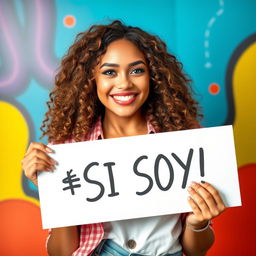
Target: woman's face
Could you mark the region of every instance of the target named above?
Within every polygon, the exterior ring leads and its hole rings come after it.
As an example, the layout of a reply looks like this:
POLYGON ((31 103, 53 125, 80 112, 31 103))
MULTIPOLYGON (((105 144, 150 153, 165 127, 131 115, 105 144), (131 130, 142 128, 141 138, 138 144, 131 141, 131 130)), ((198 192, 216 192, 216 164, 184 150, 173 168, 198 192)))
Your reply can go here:
POLYGON ((141 107, 148 97, 150 80, 149 71, 146 59, 141 51, 131 42, 125 39, 121 39, 111 43, 108 47, 106 53, 100 57, 100 61, 95 70, 95 78, 98 98, 105 107, 105 115, 109 115, 121 117, 132 117, 141 113, 140 111, 141 107))

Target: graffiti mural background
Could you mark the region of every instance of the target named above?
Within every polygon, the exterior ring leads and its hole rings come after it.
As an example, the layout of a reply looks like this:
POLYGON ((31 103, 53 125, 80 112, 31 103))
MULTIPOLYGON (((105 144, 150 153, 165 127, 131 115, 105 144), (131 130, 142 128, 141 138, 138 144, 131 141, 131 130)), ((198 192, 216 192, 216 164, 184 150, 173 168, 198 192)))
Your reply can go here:
POLYGON ((252 214, 256 209, 256 99, 256 2, 252 0, 212 0, 208 1, 168 0, 146 0, 121 2, 116 0, 103 1, 99 0, 0 0, 0 128, 1 143, 0 166, 0 224, 2 234, 0 248, 0 255, 47 255, 45 248, 45 238, 48 232, 41 229, 40 213, 37 189, 23 176, 20 162, 30 141, 41 141, 46 143, 46 139, 40 140, 40 126, 43 119, 49 92, 53 85, 53 79, 61 58, 73 41, 76 34, 87 29, 90 25, 119 18, 128 24, 141 27, 151 33, 157 34, 167 43, 169 50, 177 56, 192 79, 196 97, 200 102, 205 117, 201 124, 207 127, 228 124, 233 124, 238 162, 243 206, 230 209, 214 222, 216 233, 216 243, 208 255, 253 255, 254 249, 256 221, 252 214))

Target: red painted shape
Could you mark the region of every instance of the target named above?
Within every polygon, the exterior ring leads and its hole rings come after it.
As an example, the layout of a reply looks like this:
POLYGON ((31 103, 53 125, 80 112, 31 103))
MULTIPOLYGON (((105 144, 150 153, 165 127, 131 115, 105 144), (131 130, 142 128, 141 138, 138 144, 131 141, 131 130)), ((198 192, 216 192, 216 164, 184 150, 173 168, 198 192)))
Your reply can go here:
POLYGON ((208 256, 226 255, 227 256, 256 255, 256 164, 250 164, 239 168, 239 178, 242 202, 242 207, 236 207, 228 208, 223 214, 218 217, 213 221, 213 225, 215 232, 215 242, 213 246, 207 255, 208 256))
POLYGON ((47 230, 42 230, 41 222, 40 211, 39 207, 32 203, 24 200, 16 199, 13 199, 0 202, 0 228, 1 232, 0 247, 0 255, 17 256, 46 256, 48 255, 46 251, 45 243, 48 232, 47 230))
POLYGON ((220 88, 219 84, 215 83, 211 83, 209 86, 209 91, 210 93, 215 95, 219 93, 220 89, 220 88))

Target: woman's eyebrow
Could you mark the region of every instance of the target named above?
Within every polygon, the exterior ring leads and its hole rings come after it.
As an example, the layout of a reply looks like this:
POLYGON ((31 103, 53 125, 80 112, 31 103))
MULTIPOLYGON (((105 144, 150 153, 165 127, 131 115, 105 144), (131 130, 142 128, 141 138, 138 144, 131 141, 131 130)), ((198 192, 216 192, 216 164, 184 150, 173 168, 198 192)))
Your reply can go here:
POLYGON ((144 61, 140 60, 133 62, 128 65, 130 67, 135 66, 139 64, 143 64, 146 65, 144 61))
MULTIPOLYGON (((135 66, 139 64, 143 64, 146 65, 144 61, 140 60, 133 62, 127 65, 130 67, 135 66)), ((119 67, 120 65, 113 63, 105 63, 101 65, 100 68, 105 67, 103 66, 112 67, 119 67)))
POLYGON ((110 63, 105 63, 101 65, 100 68, 105 67, 103 66, 112 67, 119 67, 119 65, 118 64, 110 63))

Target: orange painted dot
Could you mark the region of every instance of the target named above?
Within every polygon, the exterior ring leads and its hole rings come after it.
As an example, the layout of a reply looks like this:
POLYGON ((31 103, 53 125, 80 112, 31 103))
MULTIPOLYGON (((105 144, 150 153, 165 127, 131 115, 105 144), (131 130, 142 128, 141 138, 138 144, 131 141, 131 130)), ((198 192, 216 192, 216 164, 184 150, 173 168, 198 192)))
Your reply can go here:
POLYGON ((68 15, 64 17, 63 22, 65 26, 71 28, 69 27, 74 27, 76 23, 76 21, 75 17, 71 15, 68 15))
POLYGON ((208 89, 210 93, 215 95, 219 93, 220 89, 220 88, 219 84, 215 83, 211 83, 208 88, 208 89))

